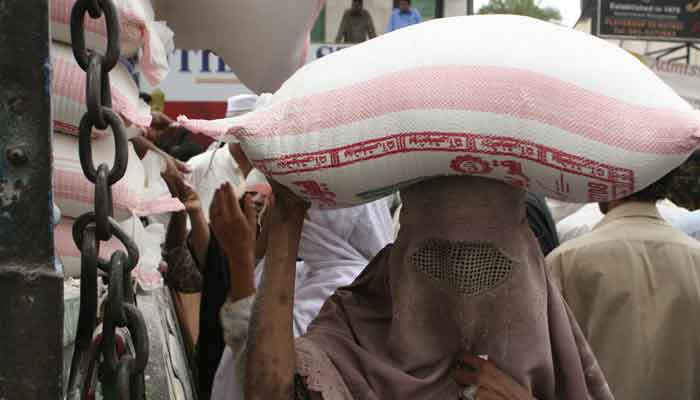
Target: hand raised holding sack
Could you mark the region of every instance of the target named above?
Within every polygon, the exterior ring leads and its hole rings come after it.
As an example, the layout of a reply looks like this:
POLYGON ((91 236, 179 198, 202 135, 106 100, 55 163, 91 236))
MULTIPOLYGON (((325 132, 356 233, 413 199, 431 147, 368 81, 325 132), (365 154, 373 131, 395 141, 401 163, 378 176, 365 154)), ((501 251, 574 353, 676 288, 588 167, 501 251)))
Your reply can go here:
POLYGON ((232 185, 227 182, 216 190, 210 210, 211 227, 214 235, 227 258, 231 279, 230 297, 233 302, 249 296, 255 292, 253 275, 255 266, 254 261, 255 239, 257 229, 256 218, 256 213, 250 198, 246 197, 243 202, 243 208, 240 206, 232 185))

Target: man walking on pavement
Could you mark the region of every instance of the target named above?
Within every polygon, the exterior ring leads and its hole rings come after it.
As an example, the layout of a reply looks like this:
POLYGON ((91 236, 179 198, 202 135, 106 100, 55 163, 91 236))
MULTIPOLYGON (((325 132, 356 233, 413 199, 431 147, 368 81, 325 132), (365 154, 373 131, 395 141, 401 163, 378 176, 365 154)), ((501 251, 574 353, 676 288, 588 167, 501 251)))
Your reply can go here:
POLYGON ((373 21, 369 12, 363 8, 363 0, 353 0, 351 8, 347 9, 344 13, 336 39, 336 43, 360 43, 372 38, 376 37, 376 33, 373 21))

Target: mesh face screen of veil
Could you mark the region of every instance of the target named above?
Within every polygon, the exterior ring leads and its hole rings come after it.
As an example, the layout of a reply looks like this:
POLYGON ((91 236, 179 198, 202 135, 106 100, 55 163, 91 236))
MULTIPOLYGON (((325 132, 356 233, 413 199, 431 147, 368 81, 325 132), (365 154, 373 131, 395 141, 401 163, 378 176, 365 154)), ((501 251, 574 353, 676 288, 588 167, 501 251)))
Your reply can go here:
POLYGON ((496 287, 507 280, 513 271, 514 263, 491 243, 483 242, 451 242, 446 240, 432 239, 427 241, 414 253, 410 256, 409 260, 417 269, 442 286, 451 289, 464 296, 476 296, 496 287))

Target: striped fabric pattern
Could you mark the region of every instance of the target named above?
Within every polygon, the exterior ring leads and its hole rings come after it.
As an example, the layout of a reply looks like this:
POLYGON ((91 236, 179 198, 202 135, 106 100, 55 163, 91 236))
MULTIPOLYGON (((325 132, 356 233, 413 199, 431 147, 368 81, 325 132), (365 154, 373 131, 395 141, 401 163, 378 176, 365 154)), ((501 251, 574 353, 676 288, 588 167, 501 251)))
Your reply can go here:
POLYGON ((299 70, 257 111, 237 119, 212 122, 179 118, 186 127, 217 137, 227 132, 230 141, 239 141, 256 168, 293 189, 296 193, 323 207, 344 207, 382 197, 411 184, 436 176, 467 174, 494 178, 551 198, 574 202, 595 202, 620 198, 642 189, 683 162, 700 141, 700 115, 633 55, 600 39, 560 26, 520 16, 491 15, 448 18, 408 27, 325 57, 299 70))

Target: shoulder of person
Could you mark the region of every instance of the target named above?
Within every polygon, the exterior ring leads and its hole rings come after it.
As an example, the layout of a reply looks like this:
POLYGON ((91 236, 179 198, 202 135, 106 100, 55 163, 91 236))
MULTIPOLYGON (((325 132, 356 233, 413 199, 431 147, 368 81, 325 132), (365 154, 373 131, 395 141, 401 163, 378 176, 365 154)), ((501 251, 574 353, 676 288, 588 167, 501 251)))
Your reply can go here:
POLYGON ((617 239, 608 237, 605 232, 601 232, 603 227, 600 228, 589 230, 571 239, 564 242, 550 253, 547 257, 548 260, 555 257, 567 257, 574 254, 592 252, 596 252, 600 246, 606 246, 607 243, 617 242, 617 239))

